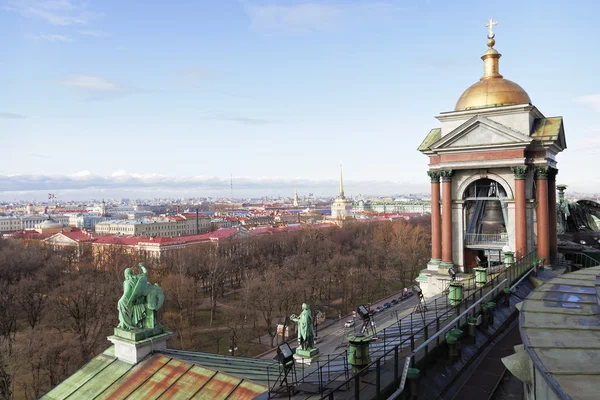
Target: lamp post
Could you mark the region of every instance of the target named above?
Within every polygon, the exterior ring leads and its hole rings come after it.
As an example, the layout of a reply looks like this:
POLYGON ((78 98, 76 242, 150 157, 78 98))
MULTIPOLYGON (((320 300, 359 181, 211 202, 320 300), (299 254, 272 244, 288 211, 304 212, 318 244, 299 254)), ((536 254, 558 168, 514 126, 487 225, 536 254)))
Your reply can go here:
POLYGON ((237 337, 235 331, 236 330, 232 330, 232 333, 230 337, 230 346, 228 351, 230 352, 232 356, 235 356, 235 351, 238 350, 237 343, 237 337))

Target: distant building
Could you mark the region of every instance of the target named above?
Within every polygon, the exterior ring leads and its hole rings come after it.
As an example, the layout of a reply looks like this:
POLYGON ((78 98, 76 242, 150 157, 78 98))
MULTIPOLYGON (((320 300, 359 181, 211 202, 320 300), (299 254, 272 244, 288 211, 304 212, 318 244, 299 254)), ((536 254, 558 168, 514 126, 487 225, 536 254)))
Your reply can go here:
POLYGON ((211 229, 211 221, 209 217, 199 214, 197 219, 195 214, 185 214, 159 219, 119 220, 111 220, 100 222, 95 225, 95 231, 99 234, 106 234, 130 236, 172 237, 209 232, 211 229))
POLYGON ((342 221, 353 217, 353 209, 352 202, 345 197, 344 192, 342 171, 340 166, 340 191, 338 197, 334 201, 331 206, 331 220, 342 221))
POLYGON ((44 242, 48 245, 54 248, 77 247, 77 254, 81 254, 83 246, 87 245, 91 246, 92 254, 98 263, 106 260, 110 250, 115 248, 119 248, 128 253, 137 254, 144 254, 152 258, 158 259, 168 251, 172 250, 181 249, 190 246, 209 243, 216 243, 223 240, 245 235, 245 232, 241 232, 237 229, 222 229, 217 231, 194 235, 188 235, 175 237, 129 236, 108 235, 102 236, 83 230, 75 230, 71 232, 60 232, 45 239, 44 242))
POLYGON ((274 222, 280 224, 294 224, 299 223, 299 217, 298 213, 279 213, 274 216, 274 222))
POLYGON ((368 212, 372 211, 372 205, 370 201, 366 201, 363 199, 361 199, 356 202, 355 202, 353 206, 353 210, 355 213, 360 212, 368 212))
POLYGON ((65 231, 67 232, 71 230, 71 228, 51 219, 48 219, 40 223, 35 226, 35 231, 41 234, 53 234, 65 231))
POLYGON ((431 213, 431 202, 422 201, 417 203, 409 203, 398 201, 374 201, 371 206, 372 207, 372 211, 380 213, 417 213, 426 214, 431 213))
POLYGON ((69 216, 63 215, 33 214, 22 215, 5 217, 0 217, 0 234, 4 234, 14 232, 25 230, 34 230, 39 225, 50 219, 51 219, 62 226, 69 226, 69 216))
POLYGON ((4 234, 18 231, 22 229, 21 226, 21 220, 17 217, 6 217, 2 216, 1 218, 0 216, 0 234, 4 234))
POLYGON ((75 213, 73 214, 69 214, 69 225, 72 227, 94 230, 97 223, 107 221, 111 218, 104 216, 95 214, 83 213, 75 213))

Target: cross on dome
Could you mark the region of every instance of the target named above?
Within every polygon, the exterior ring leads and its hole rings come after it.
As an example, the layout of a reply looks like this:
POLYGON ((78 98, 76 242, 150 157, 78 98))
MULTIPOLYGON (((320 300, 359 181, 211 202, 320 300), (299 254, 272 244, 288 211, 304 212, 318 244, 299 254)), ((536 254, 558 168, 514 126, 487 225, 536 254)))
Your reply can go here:
POLYGON ((497 21, 493 21, 493 20, 494 19, 490 18, 489 22, 485 24, 486 27, 490 27, 489 28, 488 38, 492 39, 495 36, 493 32, 493 26, 497 25, 498 23, 497 21))

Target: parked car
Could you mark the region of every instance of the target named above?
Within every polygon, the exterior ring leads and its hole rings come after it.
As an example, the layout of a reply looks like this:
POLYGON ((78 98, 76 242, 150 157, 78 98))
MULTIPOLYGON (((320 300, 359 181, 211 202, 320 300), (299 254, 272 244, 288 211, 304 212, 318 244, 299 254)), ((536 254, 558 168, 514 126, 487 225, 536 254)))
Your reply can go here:
POLYGON ((397 305, 398 304, 398 300, 394 299, 392 301, 391 299, 391 303, 392 307, 393 305, 397 305))
POLYGON ((386 302, 385 304, 384 302, 383 309, 387 309, 391 307, 391 303, 390 302, 386 302))
POLYGON ((376 313, 381 312, 384 308, 381 306, 377 306, 375 310, 376 313))
POLYGON ((349 328, 354 326, 355 325, 355 321, 353 320, 349 320, 345 322, 344 327, 349 328))

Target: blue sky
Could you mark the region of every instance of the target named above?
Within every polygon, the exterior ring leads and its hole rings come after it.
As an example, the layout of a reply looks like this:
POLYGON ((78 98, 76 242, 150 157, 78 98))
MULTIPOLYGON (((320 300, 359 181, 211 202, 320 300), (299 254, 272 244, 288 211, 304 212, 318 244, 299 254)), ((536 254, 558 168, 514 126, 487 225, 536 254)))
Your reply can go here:
POLYGON ((600 91, 597 17, 600 7, 597 1, 504 1, 500 2, 419 0, 383 1, 269 1, 239 0, 158 2, 154 1, 0 0, 0 155, 0 199, 11 199, 54 191, 64 198, 116 195, 228 195, 230 174, 240 196, 267 194, 291 195, 295 186, 302 193, 335 194, 339 163, 344 165, 347 193, 397 193, 428 189, 427 158, 415 150, 429 130, 440 125, 433 117, 442 111, 451 111, 461 93, 482 75, 481 55, 486 50, 486 21, 491 17, 500 22, 496 27, 496 49, 502 53, 500 72, 526 89, 535 105, 547 116, 563 115, 569 148, 559 156, 559 181, 581 192, 600 192, 595 156, 600 155, 600 91))

